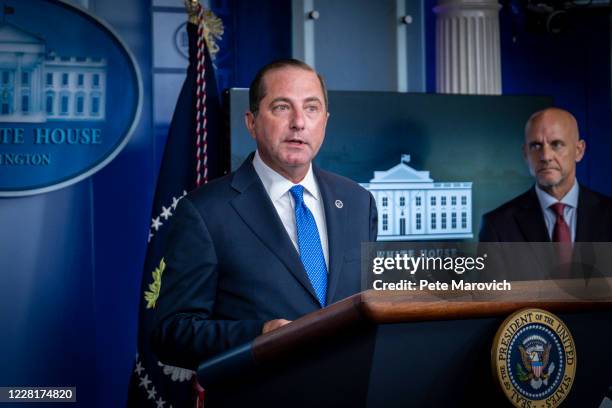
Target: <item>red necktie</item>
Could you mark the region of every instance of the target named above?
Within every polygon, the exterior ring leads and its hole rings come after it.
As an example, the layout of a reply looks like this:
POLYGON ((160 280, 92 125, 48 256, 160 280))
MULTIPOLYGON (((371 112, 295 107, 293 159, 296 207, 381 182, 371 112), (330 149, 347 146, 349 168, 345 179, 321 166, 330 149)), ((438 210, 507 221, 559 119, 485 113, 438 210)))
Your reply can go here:
POLYGON ((569 228, 567 224, 564 219, 564 212, 565 204, 558 202, 549 207, 554 211, 556 215, 556 219, 553 231, 552 238, 552 242, 560 242, 571 243, 571 233, 569 228))
POLYGON ((558 243, 557 246, 559 266, 557 277, 562 278, 569 278, 571 274, 571 269, 570 264, 572 260, 571 231, 564 219, 564 212, 565 204, 558 202, 549 207, 555 212, 556 218, 552 236, 552 241, 558 243))

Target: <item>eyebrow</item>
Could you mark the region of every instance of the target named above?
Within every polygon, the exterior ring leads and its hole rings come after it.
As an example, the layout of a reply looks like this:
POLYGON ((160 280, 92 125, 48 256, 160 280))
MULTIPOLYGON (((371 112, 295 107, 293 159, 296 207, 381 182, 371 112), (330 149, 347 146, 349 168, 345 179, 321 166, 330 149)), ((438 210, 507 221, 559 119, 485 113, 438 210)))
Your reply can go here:
MULTIPOLYGON (((293 102, 288 98, 284 97, 279 97, 272 100, 269 105, 273 105, 274 103, 281 102, 285 102, 289 103, 293 102)), ((318 98, 319 97, 313 96, 305 99, 304 98, 304 103, 312 102, 316 102, 322 105, 322 101, 318 98)))
POLYGON ((561 143, 565 143, 565 141, 560 138, 555 138, 545 143, 541 141, 532 141, 528 143, 528 146, 541 145, 546 144, 561 143))
POLYGON ((283 97, 279 97, 272 100, 269 105, 271 106, 272 105, 275 103, 280 102, 285 102, 290 103, 291 101, 287 98, 283 97))
POLYGON ((322 104, 322 102, 318 97, 314 96, 305 99, 304 102, 316 102, 320 104, 322 104))

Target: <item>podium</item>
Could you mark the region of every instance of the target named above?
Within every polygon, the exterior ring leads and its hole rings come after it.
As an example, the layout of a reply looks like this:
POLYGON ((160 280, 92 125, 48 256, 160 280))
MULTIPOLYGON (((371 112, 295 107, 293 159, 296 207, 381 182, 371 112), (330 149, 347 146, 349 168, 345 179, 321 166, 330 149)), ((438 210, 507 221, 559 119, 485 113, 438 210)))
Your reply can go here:
MULTIPOLYGON (((575 296, 584 284, 580 282, 533 281, 512 283, 514 294, 498 299, 493 294, 456 292, 362 292, 297 320, 272 332, 257 337, 254 341, 205 361, 198 367, 198 379, 206 391, 206 408, 260 406, 277 407, 391 407, 511 406, 501 391, 491 369, 491 350, 495 334, 504 319, 513 312, 525 308, 542 308, 559 316, 569 328, 575 341, 577 362, 575 382, 563 405, 570 407, 598 407, 612 383, 612 302, 609 297, 599 300, 575 296), (568 299, 568 286, 572 287, 572 299, 568 299)), ((610 279, 602 283, 612 288, 610 279)))

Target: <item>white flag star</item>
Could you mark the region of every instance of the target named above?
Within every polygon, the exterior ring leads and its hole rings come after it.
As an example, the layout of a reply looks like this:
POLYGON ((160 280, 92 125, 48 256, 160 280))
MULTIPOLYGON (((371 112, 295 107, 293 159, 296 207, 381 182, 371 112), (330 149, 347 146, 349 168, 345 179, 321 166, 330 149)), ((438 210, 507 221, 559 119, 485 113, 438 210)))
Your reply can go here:
POLYGON ((160 397, 156 402, 157 408, 163 408, 163 407, 165 403, 165 401, 160 397))
POLYGON ((155 388, 153 385, 152 387, 149 391, 148 389, 148 399, 151 399, 155 400, 156 394, 155 388))
POLYGON ((161 217, 163 217, 166 221, 171 215, 172 217, 171 207, 165 208, 167 207, 162 206, 162 210, 161 217))
POLYGON ((139 386, 143 386, 146 389, 148 389, 148 386, 151 382, 152 381, 148 379, 148 375, 143 376, 145 377, 141 377, 140 381, 139 386))
POLYGON ((154 228, 157 232, 159 229, 163 224, 160 220, 160 217, 156 217, 158 218, 152 219, 152 223, 151 228, 154 228))
POLYGON ((139 376, 144 369, 144 368, 140 362, 137 362, 134 372, 135 371, 139 376))

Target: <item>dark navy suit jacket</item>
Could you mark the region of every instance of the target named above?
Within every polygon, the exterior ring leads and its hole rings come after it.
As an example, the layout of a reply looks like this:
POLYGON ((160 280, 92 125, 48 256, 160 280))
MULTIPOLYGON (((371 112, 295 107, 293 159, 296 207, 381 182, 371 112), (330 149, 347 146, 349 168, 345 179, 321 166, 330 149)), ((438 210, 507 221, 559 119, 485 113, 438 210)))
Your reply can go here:
MULTIPOLYGON (((551 242, 534 186, 526 192, 483 216, 479 236, 480 242, 551 242)), ((590 190, 580 185, 577 212, 575 242, 612 242, 612 199, 590 190)))
MULTIPOLYGON (((600 250, 587 243, 602 242, 612 242, 612 199, 580 186, 577 211, 575 242, 586 243, 574 248, 571 267, 558 264, 559 256, 547 246, 522 247, 512 246, 499 247, 499 246, 488 247, 489 251, 493 250, 496 256, 488 258, 487 269, 480 278, 486 281, 493 279, 528 280, 572 277, 586 279, 609 275, 609 255, 602 258, 600 250), (603 268, 598 267, 599 262, 603 268)), ((534 186, 526 192, 483 216, 479 236, 480 242, 499 242, 503 243, 532 242, 551 242, 534 186)))
MULTIPOLYGON (((152 337, 153 348, 163 363, 192 368, 208 357, 251 340, 261 333, 264 322, 279 318, 292 320, 321 308, 299 257, 273 205, 253 167, 251 155, 235 173, 212 182, 183 197, 177 207, 169 233, 160 295, 156 307, 156 324, 152 337)), ((324 203, 329 246, 329 267, 327 305, 361 291, 360 246, 362 242, 375 241, 377 234, 377 216, 375 202, 371 194, 351 180, 313 167, 324 203)))

